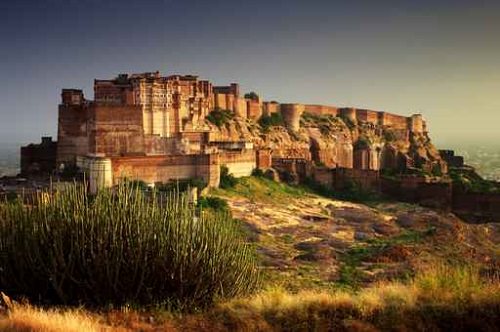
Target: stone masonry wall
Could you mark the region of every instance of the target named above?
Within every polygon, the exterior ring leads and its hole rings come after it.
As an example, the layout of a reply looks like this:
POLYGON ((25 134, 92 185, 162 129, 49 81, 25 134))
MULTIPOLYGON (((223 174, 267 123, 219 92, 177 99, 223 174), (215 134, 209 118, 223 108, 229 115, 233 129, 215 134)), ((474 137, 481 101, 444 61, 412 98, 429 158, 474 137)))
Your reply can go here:
POLYGON ((220 164, 228 167, 230 173, 231 173, 236 177, 250 176, 252 172, 257 166, 256 159, 256 155, 254 150, 248 150, 244 149, 239 151, 220 151, 220 164))
POLYGON ((89 127, 90 131, 89 152, 96 155, 117 156, 144 154, 144 139, 142 111, 140 106, 114 106, 108 105, 104 106, 95 104, 89 108, 90 116, 89 127))
POLYGON ((162 182, 164 183, 172 181, 199 177, 204 179, 210 186, 215 187, 219 185, 220 163, 218 154, 199 154, 197 155, 180 155, 158 156, 124 157, 119 157, 111 158, 113 177, 113 182, 116 184, 120 179, 127 178, 141 180, 150 183, 162 182))
POLYGON ((298 131, 300 128, 300 118, 302 114, 305 110, 305 106, 301 104, 281 104, 281 111, 285 125, 289 129, 293 131, 298 131))
POLYGON ((321 105, 314 105, 308 104, 310 105, 305 105, 305 112, 308 113, 316 115, 330 115, 337 116, 339 112, 338 108, 337 107, 321 105))
POLYGON ((88 111, 88 105, 84 104, 79 104, 75 105, 71 104, 60 104, 58 112, 58 137, 57 156, 56 161, 57 165, 64 164, 75 164, 77 156, 87 155, 88 151, 88 133, 87 129, 88 111))

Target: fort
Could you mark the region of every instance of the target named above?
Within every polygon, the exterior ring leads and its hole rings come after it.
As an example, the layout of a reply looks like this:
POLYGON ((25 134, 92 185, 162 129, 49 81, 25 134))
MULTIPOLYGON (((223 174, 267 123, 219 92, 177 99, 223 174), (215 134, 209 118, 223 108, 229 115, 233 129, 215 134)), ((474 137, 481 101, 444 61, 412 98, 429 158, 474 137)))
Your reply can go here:
MULTIPOLYGON (((200 176, 211 186, 218 186, 220 165, 226 165, 235 176, 247 176, 255 168, 269 168, 272 156, 279 156, 279 152, 264 144, 253 144, 255 140, 252 136, 234 138, 207 121, 207 117, 213 110, 223 110, 229 112, 239 121, 256 122, 262 117, 280 113, 286 129, 292 132, 299 132, 301 117, 305 112, 317 115, 344 116, 355 122, 363 122, 390 127, 405 131, 422 131, 422 119, 419 125, 413 125, 417 116, 408 118, 391 114, 360 109, 262 101, 256 93, 242 96, 238 83, 232 83, 227 86, 218 86, 192 75, 181 75, 161 76, 159 72, 136 74, 121 74, 113 79, 94 79, 94 100, 88 100, 80 89, 63 89, 58 112, 58 133, 57 142, 51 142, 54 153, 41 153, 48 143, 46 137, 41 145, 25 147, 22 151, 22 173, 55 169, 60 170, 77 167, 84 171, 95 190, 100 186, 112 186, 125 177, 144 181, 151 184, 200 176), (39 162, 41 155, 52 160, 39 162), (266 160, 264 150, 269 156, 266 160)), ((372 161, 362 162, 364 152, 357 151, 352 157, 349 153, 344 159, 355 158, 354 167, 379 169, 377 163, 372 161)), ((310 158, 310 148, 301 154, 298 150, 295 156, 310 158)), ((338 161, 343 166, 353 165, 352 161, 338 161)))
MULTIPOLYGON (((382 191, 393 196, 397 196, 408 201, 434 201, 447 208, 453 207, 451 185, 445 181, 435 183, 419 173, 446 175, 449 166, 461 168, 464 160, 449 150, 439 151, 433 146, 428 135, 426 123, 421 114, 406 116, 359 108, 264 101, 255 93, 241 94, 239 83, 232 83, 226 86, 216 86, 193 75, 162 76, 158 71, 138 74, 120 74, 112 79, 94 79, 94 100, 88 100, 81 89, 63 89, 58 110, 58 129, 57 142, 44 137, 42 143, 21 148, 22 174, 50 173, 58 174, 73 170, 84 173, 91 191, 113 186, 125 178, 142 181, 150 185, 200 177, 209 187, 218 187, 220 179, 220 169, 224 164, 235 177, 249 176, 255 168, 265 170, 272 168, 293 181, 309 178, 340 191, 347 183, 356 182, 364 189, 382 191), (381 175, 393 172, 404 174, 396 182, 381 175)), ((487 197, 474 200, 489 206, 492 198, 487 197)), ((456 198, 464 201, 463 194, 455 194, 456 198)))

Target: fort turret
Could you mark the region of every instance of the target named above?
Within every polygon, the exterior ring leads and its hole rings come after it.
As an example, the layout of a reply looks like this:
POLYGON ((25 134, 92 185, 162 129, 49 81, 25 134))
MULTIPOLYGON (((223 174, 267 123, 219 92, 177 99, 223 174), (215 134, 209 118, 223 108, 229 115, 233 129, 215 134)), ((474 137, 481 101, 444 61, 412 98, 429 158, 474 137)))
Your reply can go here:
POLYGON ((424 131, 424 121, 421 114, 413 114, 409 119, 409 129, 411 132, 418 133, 423 133, 424 131))
POLYGON ((280 108, 283 118, 285 125, 287 128, 293 131, 298 131, 300 128, 300 120, 301 116, 305 110, 305 105, 301 104, 297 104, 281 104, 280 108))

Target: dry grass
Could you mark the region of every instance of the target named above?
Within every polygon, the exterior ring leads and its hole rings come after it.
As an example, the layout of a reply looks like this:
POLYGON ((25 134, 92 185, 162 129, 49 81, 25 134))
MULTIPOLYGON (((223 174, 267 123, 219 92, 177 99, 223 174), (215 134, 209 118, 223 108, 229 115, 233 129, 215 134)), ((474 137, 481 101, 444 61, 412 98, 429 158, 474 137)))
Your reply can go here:
POLYGON ((355 293, 339 291, 329 293, 304 291, 292 295, 281 289, 266 290, 250 299, 236 300, 220 305, 216 311, 216 317, 226 322, 233 329, 248 330, 257 325, 254 320, 262 321, 258 325, 265 324, 271 330, 292 330, 297 331, 338 329, 343 330, 359 329, 362 322, 363 329, 374 330, 394 329, 399 330, 454 330, 458 331, 475 330, 494 330, 500 315, 500 280, 485 280, 481 278, 478 269, 471 267, 449 267, 445 265, 438 265, 418 275, 412 282, 405 284, 396 282, 382 283, 355 293))
POLYGON ((410 283, 388 282, 378 284, 355 293, 344 291, 321 292, 306 290, 293 294, 279 288, 272 288, 261 292, 249 298, 242 298, 218 304, 211 310, 198 314, 180 314, 141 312, 130 310, 115 311, 98 315, 79 310, 43 310, 28 306, 17 306, 0 321, 0 330, 13 331, 98 331, 106 330, 131 331, 233 331, 324 331, 332 330, 349 331, 407 330, 416 331, 494 331, 500 315, 500 284, 498 278, 487 280, 481 277, 478 269, 471 267, 451 267, 444 265, 437 265, 419 274, 410 283))
POLYGON ((6 315, 0 319, 0 331, 39 331, 54 332, 58 331, 71 332, 103 331, 104 327, 94 315, 82 310, 59 310, 53 309, 49 310, 45 310, 28 305, 17 305, 6 315))

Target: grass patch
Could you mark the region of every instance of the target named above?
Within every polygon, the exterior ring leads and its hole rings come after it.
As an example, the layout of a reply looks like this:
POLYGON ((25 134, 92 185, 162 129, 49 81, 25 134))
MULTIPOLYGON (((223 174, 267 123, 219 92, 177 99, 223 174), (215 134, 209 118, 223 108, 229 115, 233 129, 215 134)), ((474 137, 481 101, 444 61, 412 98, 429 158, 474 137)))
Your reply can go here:
POLYGON ((392 330, 395 326, 399 330, 454 330, 458 331, 479 330, 494 330, 500 307, 500 285, 497 280, 483 280, 476 269, 469 267, 452 267, 439 265, 429 270, 423 271, 406 284, 395 282, 382 283, 355 293, 343 291, 324 292, 304 291, 293 294, 278 288, 269 289, 249 299, 235 300, 219 306, 214 315, 232 329, 243 330, 264 326, 269 330, 316 331, 337 330, 392 330))
POLYGON ((358 268, 364 260, 381 253, 385 250, 394 246, 412 244, 420 242, 434 233, 434 228, 430 228, 424 231, 406 231, 402 234, 391 238, 371 239, 361 245, 357 245, 348 250, 341 258, 340 278, 337 282, 338 285, 343 288, 354 289, 359 289, 361 286, 362 273, 358 268))
POLYGON ((198 204, 197 202, 198 207, 202 209, 203 210, 210 210, 217 213, 229 213, 230 211, 227 201, 221 198, 213 196, 203 196, 198 199, 198 204))
POLYGON ((315 193, 323 197, 347 201, 362 203, 372 206, 381 202, 385 201, 384 197, 379 193, 372 191, 365 190, 359 185, 353 181, 347 182, 342 190, 335 190, 327 187, 319 183, 311 178, 307 178, 303 180, 302 186, 315 193))
POLYGON ((276 182, 267 178, 256 176, 250 176, 237 179, 238 181, 234 186, 227 188, 214 189, 214 194, 219 194, 223 196, 236 197, 241 196, 253 201, 258 201, 276 204, 289 204, 285 199, 292 198, 299 198, 311 192, 305 188, 276 182))
POLYGON ((484 179, 479 176, 475 171, 467 170, 463 170, 455 168, 450 168, 449 175, 452 180, 454 185, 462 188, 465 192, 480 193, 500 193, 500 187, 493 182, 484 179))

